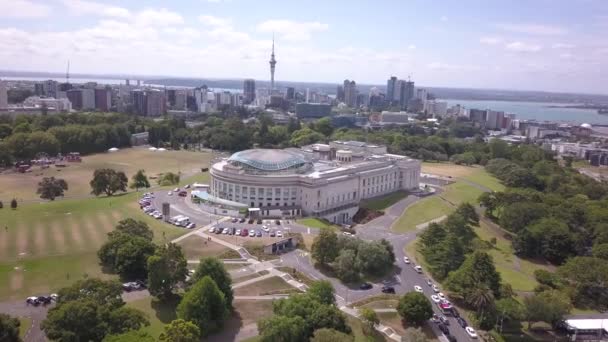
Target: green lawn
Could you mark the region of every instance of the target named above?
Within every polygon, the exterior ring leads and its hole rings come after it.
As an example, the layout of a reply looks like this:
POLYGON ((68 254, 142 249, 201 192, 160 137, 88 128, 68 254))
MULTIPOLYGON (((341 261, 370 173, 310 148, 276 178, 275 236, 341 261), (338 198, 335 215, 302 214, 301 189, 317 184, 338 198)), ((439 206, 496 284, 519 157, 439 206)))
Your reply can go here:
POLYGON ((371 199, 366 199, 361 202, 360 207, 369 209, 374 210, 383 210, 391 206, 407 196, 409 194, 405 191, 399 191, 390 194, 371 199))
POLYGON ((32 325, 32 319, 28 317, 19 317, 20 325, 19 330, 19 334, 20 338, 24 340, 27 332, 30 328, 32 325))
POLYGON ((424 223, 448 214, 453 210, 447 203, 436 196, 432 196, 423 199, 409 206, 400 217, 392 226, 392 230, 398 232, 407 232, 415 230, 417 225, 424 223))
POLYGON ((483 192, 482 190, 472 185, 462 181, 458 181, 445 187, 444 192, 439 195, 451 203, 455 205, 467 202, 473 204, 477 203, 478 198, 483 192))
POLYGON ((298 219, 296 222, 299 224, 309 227, 321 229, 322 228, 328 228, 337 229, 340 227, 339 226, 329 223, 323 220, 321 220, 317 218, 304 218, 302 219, 298 219))
POLYGON ((179 297, 175 300, 164 303, 152 297, 148 297, 139 300, 128 302, 126 306, 141 310, 147 314, 150 322, 150 325, 141 329, 147 332, 157 340, 159 336, 162 333, 164 325, 169 323, 176 318, 176 308, 179 303, 179 297))
POLYGON ((53 292, 85 276, 113 277, 101 273, 96 254, 97 250, 106 239, 109 231, 113 230, 117 222, 126 217, 146 221, 154 232, 156 243, 168 241, 185 233, 185 230, 158 221, 141 212, 137 203, 137 192, 119 196, 73 200, 63 200, 49 203, 24 205, 15 210, 5 208, 0 211, 0 300, 21 298, 30 295, 53 292))
POLYGON ((483 186, 488 188, 494 191, 503 191, 506 187, 496 178, 483 169, 477 169, 479 170, 471 174, 463 177, 462 178, 471 182, 476 183, 483 186))

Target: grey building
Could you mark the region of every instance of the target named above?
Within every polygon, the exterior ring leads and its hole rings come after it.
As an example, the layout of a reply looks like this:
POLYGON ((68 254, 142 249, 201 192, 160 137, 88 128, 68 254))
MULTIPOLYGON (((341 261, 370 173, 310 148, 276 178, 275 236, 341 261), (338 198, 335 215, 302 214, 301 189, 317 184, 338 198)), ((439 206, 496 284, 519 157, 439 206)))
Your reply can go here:
POLYGON ((246 79, 244 80, 243 93, 243 103, 246 104, 250 104, 254 102, 255 98, 256 88, 254 79, 246 79))
POLYGON ((296 116, 301 119, 315 118, 319 118, 326 117, 331 115, 331 105, 327 104, 313 103, 298 103, 296 106, 296 116))

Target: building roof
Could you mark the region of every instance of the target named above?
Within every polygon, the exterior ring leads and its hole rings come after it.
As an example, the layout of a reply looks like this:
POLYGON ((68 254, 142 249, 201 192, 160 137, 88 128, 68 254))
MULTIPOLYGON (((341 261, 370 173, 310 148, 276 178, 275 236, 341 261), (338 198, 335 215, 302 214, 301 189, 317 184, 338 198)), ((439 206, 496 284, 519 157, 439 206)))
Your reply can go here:
POLYGON ((296 168, 304 165, 310 163, 303 155, 290 150, 270 149, 250 149, 233 154, 228 160, 231 163, 239 163, 244 164, 252 168, 265 171, 278 171, 292 168, 296 168))
POLYGON ((572 329, 583 330, 604 330, 608 331, 608 319, 601 319, 595 318, 597 319, 569 319, 565 321, 568 327, 572 329))

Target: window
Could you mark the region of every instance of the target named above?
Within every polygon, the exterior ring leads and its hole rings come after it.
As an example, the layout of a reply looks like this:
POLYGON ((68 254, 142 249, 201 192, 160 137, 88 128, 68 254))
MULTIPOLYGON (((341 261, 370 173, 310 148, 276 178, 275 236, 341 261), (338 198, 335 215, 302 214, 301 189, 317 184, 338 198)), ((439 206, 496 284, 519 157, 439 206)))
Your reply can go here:
POLYGON ((356 191, 354 191, 353 194, 353 199, 356 199, 356 191))
POLYGON ((362 185, 365 186, 366 181, 367 180, 363 179, 362 185))

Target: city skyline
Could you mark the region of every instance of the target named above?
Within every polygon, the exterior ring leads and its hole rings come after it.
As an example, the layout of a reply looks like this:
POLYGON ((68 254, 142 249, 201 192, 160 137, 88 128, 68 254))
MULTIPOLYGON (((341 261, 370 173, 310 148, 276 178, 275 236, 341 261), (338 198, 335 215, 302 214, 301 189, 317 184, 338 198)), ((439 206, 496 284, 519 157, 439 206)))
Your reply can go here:
POLYGON ((392 74, 404 80, 410 75, 422 86, 604 93, 603 82, 608 76, 608 42, 604 37, 607 30, 608 3, 596 0, 557 1, 494 1, 491 7, 472 0, 461 1, 457 4, 428 4, 421 1, 383 1, 372 4, 339 2, 325 3, 314 1, 294 12, 293 4, 258 1, 254 7, 243 5, 242 0, 193 0, 172 4, 134 1, 105 3, 79 0, 36 1, 30 0, 0 0, 0 46, 10 46, 0 53, 0 65, 9 70, 63 72, 69 58, 72 73, 159 75, 186 77, 268 80, 268 54, 272 45, 272 32, 276 35, 276 53, 281 56, 281 66, 276 73, 276 80, 332 83, 339 84, 345 79, 353 79, 362 84, 386 84, 386 78, 392 74))

